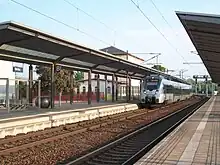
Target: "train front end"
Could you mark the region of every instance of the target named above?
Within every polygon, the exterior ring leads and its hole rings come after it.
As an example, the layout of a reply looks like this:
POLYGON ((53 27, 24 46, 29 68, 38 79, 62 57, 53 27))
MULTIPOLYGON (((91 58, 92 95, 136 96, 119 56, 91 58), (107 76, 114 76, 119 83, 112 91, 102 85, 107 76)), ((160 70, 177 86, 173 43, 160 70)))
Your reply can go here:
POLYGON ((160 98, 158 93, 156 91, 152 91, 144 90, 141 98, 141 103, 144 104, 155 104, 159 103, 159 98, 160 98))
POLYGON ((161 101, 160 84, 161 80, 159 76, 149 76, 149 78, 148 76, 144 82, 143 81, 141 92, 141 104, 157 104, 161 102, 161 101))

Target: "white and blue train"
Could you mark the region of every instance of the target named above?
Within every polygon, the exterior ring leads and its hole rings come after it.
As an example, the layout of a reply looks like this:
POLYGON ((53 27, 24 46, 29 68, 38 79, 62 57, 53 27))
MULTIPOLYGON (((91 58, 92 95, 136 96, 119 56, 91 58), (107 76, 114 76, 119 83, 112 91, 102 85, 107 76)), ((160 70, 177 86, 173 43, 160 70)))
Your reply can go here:
POLYGON ((146 105, 159 104, 163 104, 170 103, 186 99, 192 96, 192 86, 186 83, 177 82, 172 80, 170 80, 160 75, 150 75, 145 78, 142 84, 141 91, 141 104, 142 106, 146 105))

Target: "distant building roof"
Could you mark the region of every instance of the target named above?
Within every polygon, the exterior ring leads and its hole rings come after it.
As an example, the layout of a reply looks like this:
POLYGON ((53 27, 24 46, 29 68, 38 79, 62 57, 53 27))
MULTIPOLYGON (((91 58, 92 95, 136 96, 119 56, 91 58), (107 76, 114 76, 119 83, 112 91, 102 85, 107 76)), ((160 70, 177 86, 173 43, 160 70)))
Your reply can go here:
POLYGON ((144 59, 138 57, 129 53, 127 52, 129 51, 126 52, 113 46, 109 46, 111 47, 107 47, 99 50, 118 56, 123 55, 128 55, 138 59, 142 61, 144 61, 144 59))

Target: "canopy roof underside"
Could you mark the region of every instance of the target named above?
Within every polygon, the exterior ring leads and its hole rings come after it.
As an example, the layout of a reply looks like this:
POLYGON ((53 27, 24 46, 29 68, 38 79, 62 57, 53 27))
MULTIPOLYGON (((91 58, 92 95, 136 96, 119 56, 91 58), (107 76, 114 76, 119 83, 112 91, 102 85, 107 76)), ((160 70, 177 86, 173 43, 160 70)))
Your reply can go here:
POLYGON ((68 68, 71 68, 77 70, 87 71, 91 69, 93 73, 114 74, 122 77, 126 77, 127 73, 132 78, 136 79, 140 79, 144 78, 147 74, 160 74, 166 76, 168 76, 175 81, 182 82, 186 82, 176 77, 171 76, 159 71, 142 66, 114 56, 108 53, 83 46, 42 32, 38 30, 16 23, 12 22, 5 22, 0 24, 0 60, 5 60, 25 63, 38 65, 40 64, 49 65, 53 64, 68 68))
POLYGON ((208 71, 213 81, 213 82, 220 83, 220 16, 218 15, 204 14, 181 12, 176 12, 180 20, 187 32, 197 51, 208 71))

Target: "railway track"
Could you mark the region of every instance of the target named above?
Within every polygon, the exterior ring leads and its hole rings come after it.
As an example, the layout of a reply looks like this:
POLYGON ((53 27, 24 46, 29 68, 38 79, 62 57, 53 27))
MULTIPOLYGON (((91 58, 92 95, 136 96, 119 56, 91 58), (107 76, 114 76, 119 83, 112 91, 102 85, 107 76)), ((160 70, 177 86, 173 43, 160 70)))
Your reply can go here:
POLYGON ((181 108, 187 106, 196 102, 198 102, 199 98, 193 98, 188 100, 149 110, 150 109, 140 109, 133 111, 124 112, 122 113, 95 119, 72 124, 69 124, 41 131, 29 133, 3 139, 0 140, 0 164, 5 165, 11 165, 15 163, 15 161, 17 165, 29 164, 36 165, 40 164, 44 165, 53 165, 58 162, 66 160, 74 155, 76 158, 95 150, 95 149, 123 136, 128 133, 133 131, 139 127, 148 124, 181 108))
POLYGON ((36 132, 32 132, 27 134, 21 134, 17 136, 11 137, 6 137, 5 139, 1 139, 0 142, 0 156, 3 155, 7 155, 13 152, 17 152, 17 151, 36 146, 53 141, 75 135, 76 134, 82 133, 86 131, 95 129, 109 124, 116 123, 123 120, 130 119, 148 114, 151 112, 158 110, 161 108, 167 108, 172 105, 174 107, 179 105, 181 103, 175 103, 177 104, 173 104, 161 107, 158 107, 151 110, 145 110, 141 109, 113 115, 95 119, 87 121, 78 122, 78 123, 64 125, 57 127, 44 130, 36 132))
POLYGON ((161 140, 175 128, 184 120, 195 111, 209 99, 205 98, 195 104, 186 107, 164 117, 154 122, 135 131, 123 137, 104 146, 75 160, 70 159, 64 162, 58 164, 73 165, 109 165, 129 165, 134 163, 144 155, 148 151, 152 148, 161 140))

